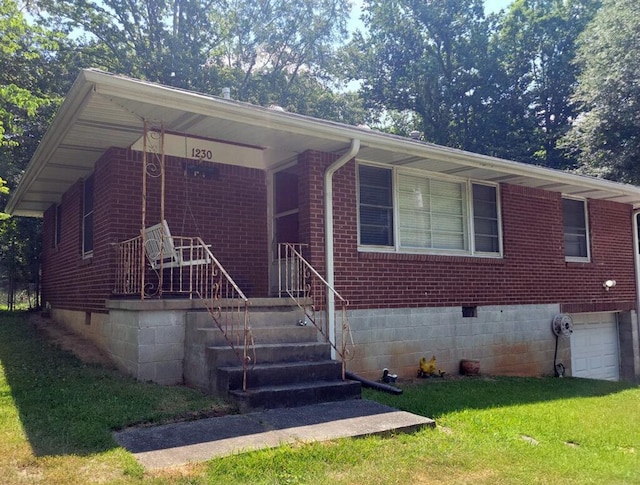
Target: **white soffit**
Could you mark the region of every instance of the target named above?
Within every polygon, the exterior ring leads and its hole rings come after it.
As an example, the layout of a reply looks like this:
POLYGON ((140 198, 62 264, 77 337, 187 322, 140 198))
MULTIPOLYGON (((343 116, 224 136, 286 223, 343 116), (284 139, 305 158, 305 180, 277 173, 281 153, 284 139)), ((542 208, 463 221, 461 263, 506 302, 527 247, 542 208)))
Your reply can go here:
POLYGON ((192 147, 186 143, 187 138, 206 140, 205 152, 217 150, 218 161, 260 168, 270 168, 307 150, 314 150, 339 154, 344 153, 353 139, 360 139, 361 149, 357 156, 359 160, 412 168, 464 178, 539 188, 578 197, 604 199, 640 206, 640 189, 634 186, 607 181, 489 157, 342 124, 270 109, 91 70, 81 72, 33 157, 18 187, 11 196, 7 210, 16 215, 40 216, 53 203, 59 202, 63 193, 77 180, 90 174, 97 159, 110 147, 140 148, 144 120, 156 128, 162 126, 169 135, 172 154, 189 153, 192 147))

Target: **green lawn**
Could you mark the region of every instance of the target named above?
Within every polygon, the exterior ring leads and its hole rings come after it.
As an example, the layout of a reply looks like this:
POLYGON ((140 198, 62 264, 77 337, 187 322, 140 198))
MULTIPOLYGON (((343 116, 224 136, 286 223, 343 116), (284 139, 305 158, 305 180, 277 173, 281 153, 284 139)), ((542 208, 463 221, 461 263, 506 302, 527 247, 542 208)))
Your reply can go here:
POLYGON ((83 484, 87 483, 278 484, 315 483, 323 484, 506 483, 586 483, 603 484, 640 483, 640 388, 630 384, 568 379, 483 378, 424 382, 406 387, 402 396, 365 392, 365 397, 437 419, 438 429, 426 429, 414 434, 338 441, 310 445, 288 446, 240 455, 173 470, 147 473, 111 439, 111 430, 134 423, 159 422, 177 416, 182 418, 225 411, 224 404, 187 389, 138 383, 111 370, 82 363, 45 342, 25 320, 21 314, 0 313, 0 483, 83 484))

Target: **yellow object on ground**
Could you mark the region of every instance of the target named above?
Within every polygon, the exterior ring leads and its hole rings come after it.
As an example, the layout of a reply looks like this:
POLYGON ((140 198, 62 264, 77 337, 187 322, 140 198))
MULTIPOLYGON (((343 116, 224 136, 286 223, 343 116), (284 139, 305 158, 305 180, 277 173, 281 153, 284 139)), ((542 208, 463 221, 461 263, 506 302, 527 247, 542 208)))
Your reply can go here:
POLYGON ((444 375, 444 371, 437 369, 435 356, 431 356, 433 357, 427 361, 426 357, 421 358, 420 361, 418 373, 418 377, 427 377, 436 376, 441 377, 444 375))

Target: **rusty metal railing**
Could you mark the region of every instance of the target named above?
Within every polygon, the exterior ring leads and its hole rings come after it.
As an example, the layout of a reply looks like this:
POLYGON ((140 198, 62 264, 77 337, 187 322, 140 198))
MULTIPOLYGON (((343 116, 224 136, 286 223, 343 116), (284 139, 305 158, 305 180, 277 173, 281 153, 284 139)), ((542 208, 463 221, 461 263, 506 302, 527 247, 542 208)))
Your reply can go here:
POLYGON ((328 283, 302 255, 305 244, 278 243, 279 292, 280 296, 288 295, 305 314, 308 319, 331 346, 340 358, 342 366, 342 379, 345 380, 346 362, 354 357, 354 344, 346 311, 349 302, 344 298, 332 287, 328 283), (334 340, 331 340, 329 330, 330 318, 319 318, 320 314, 326 310, 326 297, 328 292, 332 293, 339 309, 335 311, 333 320, 334 324, 334 340), (337 343, 338 313, 340 317, 340 346, 337 343))
POLYGON ((144 251, 145 243, 143 235, 116 244, 116 273, 114 295, 139 295, 143 298, 156 298, 164 296, 184 296, 201 300, 215 324, 222 333, 228 344, 242 363, 243 369, 243 390, 247 389, 247 372, 249 364, 255 365, 255 345, 249 322, 249 300, 200 237, 171 236, 171 245, 159 244, 159 254, 150 254, 144 251), (175 252, 163 249, 170 246, 175 252))

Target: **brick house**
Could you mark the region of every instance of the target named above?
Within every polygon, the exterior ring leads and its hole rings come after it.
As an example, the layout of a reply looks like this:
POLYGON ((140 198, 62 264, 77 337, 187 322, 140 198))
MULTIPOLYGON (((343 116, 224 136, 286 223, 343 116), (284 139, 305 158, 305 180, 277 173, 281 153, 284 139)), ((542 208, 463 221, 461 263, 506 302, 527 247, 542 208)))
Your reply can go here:
POLYGON ((479 360, 482 373, 525 375, 554 374, 554 353, 570 375, 611 379, 640 377, 640 355, 637 313, 638 215, 640 188, 484 156, 369 130, 172 88, 91 70, 80 73, 6 208, 11 214, 44 217, 43 296, 54 318, 95 341, 110 354, 118 366, 140 379, 170 384, 185 382, 205 389, 220 388, 220 373, 210 385, 211 337, 202 337, 203 321, 212 317, 214 331, 227 328, 223 310, 241 324, 228 333, 247 368, 271 317, 286 320, 290 333, 308 328, 297 324, 313 317, 334 344, 331 357, 346 361, 347 370, 376 380, 384 367, 405 377, 414 377, 421 357, 437 357, 438 368, 457 374, 461 359, 479 360), (144 230, 165 220, 174 241, 181 241, 211 268, 168 261, 172 249, 164 246, 155 268, 145 249, 152 235, 144 230), (573 320, 573 334, 556 338, 550 324, 557 314, 573 320), (207 293, 199 280, 213 281, 222 274, 230 276, 207 293), (249 330, 244 331, 244 309, 249 308, 249 330), (286 306, 295 298, 300 306, 286 306))

